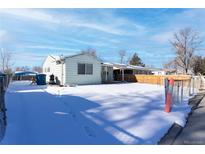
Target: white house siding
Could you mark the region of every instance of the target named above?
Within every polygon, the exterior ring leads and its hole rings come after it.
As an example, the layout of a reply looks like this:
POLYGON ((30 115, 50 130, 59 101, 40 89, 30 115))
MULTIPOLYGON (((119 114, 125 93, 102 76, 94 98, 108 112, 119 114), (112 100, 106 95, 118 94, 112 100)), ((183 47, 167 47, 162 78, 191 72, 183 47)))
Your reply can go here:
POLYGON ((111 66, 102 66, 102 70, 101 75, 102 79, 102 83, 111 83, 113 80, 113 67, 111 66))
POLYGON ((64 81, 64 73, 63 75, 64 71, 64 67, 65 68, 63 63, 63 65, 61 64, 57 64, 55 69, 55 73, 54 76, 59 78, 57 79, 60 80, 60 84, 64 85, 62 84, 66 83, 64 81))
POLYGON ((43 73, 46 74, 46 81, 47 83, 49 81, 49 77, 52 73, 55 66, 54 64, 56 63, 53 63, 54 59, 52 57, 48 56, 47 57, 44 62, 43 65, 43 73), (50 68, 50 70, 48 73, 48 68, 50 68))
POLYGON ((67 85, 76 84, 97 84, 101 83, 101 62, 99 61, 94 57, 93 56, 84 54, 85 55, 80 55, 72 57, 66 58, 65 64, 66 62, 65 68, 66 66, 65 70, 66 74, 65 75, 65 81, 67 85), (78 63, 82 63, 93 64, 93 74, 91 75, 86 74, 84 75, 79 75, 78 72, 78 63))
MULTIPOLYGON (((52 74, 59 79, 61 84, 63 84, 62 79, 62 64, 58 64, 57 66, 56 61, 56 59, 55 59, 50 56, 48 56, 44 62, 43 67, 43 73, 46 74, 46 82, 49 82, 50 76, 52 74), (50 68, 50 69, 49 73, 48 70, 46 69, 50 68)), ((63 69, 65 68, 64 66, 63 69)))

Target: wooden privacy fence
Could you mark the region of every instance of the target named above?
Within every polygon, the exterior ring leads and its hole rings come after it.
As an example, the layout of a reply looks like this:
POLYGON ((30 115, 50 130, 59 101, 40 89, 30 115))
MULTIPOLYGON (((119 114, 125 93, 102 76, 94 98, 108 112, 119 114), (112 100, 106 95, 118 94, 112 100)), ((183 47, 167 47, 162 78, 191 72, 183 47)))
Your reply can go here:
POLYGON ((164 84, 164 76, 158 75, 160 76, 156 75, 135 75, 136 81, 136 82, 141 83, 155 84, 162 85, 164 84))
MULTIPOLYGON (((141 74, 131 75, 126 74, 124 77, 124 80, 128 82, 134 82, 159 85, 164 85, 165 91, 165 101, 167 101, 167 100, 168 89, 170 89, 170 85, 168 84, 172 78, 173 83, 171 86, 172 91, 171 92, 169 98, 171 99, 171 103, 178 104, 184 102, 185 98, 188 99, 189 97, 190 96, 195 94, 201 91, 201 90, 205 90, 205 80, 204 76, 200 76, 180 75, 145 75, 141 74)), ((119 75, 119 79, 121 82, 121 78, 119 75)))
MULTIPOLYGON (((205 79, 201 76, 180 75, 148 75, 138 74, 134 75, 130 74, 125 74, 124 79, 125 81, 130 82, 134 82, 151 84, 164 85, 166 89, 165 80, 166 79, 171 80, 169 79, 174 79, 174 83, 173 96, 176 101, 174 102, 182 102, 182 98, 185 96, 193 95, 194 94, 200 91, 203 85, 205 90, 205 79), (180 99, 181 101, 179 101, 180 99)), ((121 81, 121 76, 118 76, 118 80, 121 81)))
MULTIPOLYGON (((125 74, 124 77, 124 81, 131 82, 145 83, 152 84, 164 85, 164 79, 166 78, 171 79, 172 77, 175 81, 178 80, 183 80, 185 84, 185 86, 189 81, 190 79, 191 81, 191 76, 187 75, 148 75, 138 74, 134 75, 130 74, 125 74), (187 83, 185 83, 186 81, 187 83)), ((117 75, 117 80, 120 81, 122 80, 122 75, 118 74, 120 75, 117 75)))
MULTIPOLYGON (((133 80, 128 80, 130 81, 134 81, 134 82, 151 84, 164 85, 165 89, 165 94, 166 92, 167 85, 165 83, 166 79, 168 82, 171 78, 172 79, 174 80, 172 97, 173 101, 173 103, 178 103, 183 102, 184 97, 185 98, 187 98, 191 95, 193 95, 197 93, 201 90, 205 89, 205 80, 203 76, 199 76, 181 75, 134 75, 135 79, 133 80)), ((127 79, 134 79, 132 78, 124 78, 127 79)))
MULTIPOLYGON (((131 82, 136 82, 136 78, 135 75, 129 74, 124 74, 124 81, 131 82)), ((121 74, 117 74, 116 77, 116 79, 114 80, 118 81, 122 81, 122 75, 121 74)))
POLYGON ((170 79, 172 78, 173 79, 176 81, 181 81, 183 80, 185 85, 188 85, 191 79, 191 76, 187 75, 134 75, 135 77, 135 81, 139 83, 144 83, 153 84, 164 85, 164 82, 165 78, 170 79))

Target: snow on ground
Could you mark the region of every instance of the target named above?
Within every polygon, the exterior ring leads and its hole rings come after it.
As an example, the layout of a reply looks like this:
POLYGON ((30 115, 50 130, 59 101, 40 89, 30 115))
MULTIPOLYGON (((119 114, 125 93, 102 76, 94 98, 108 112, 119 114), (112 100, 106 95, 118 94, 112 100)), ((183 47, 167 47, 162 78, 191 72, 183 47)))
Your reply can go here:
POLYGON ((174 122, 184 126, 187 115, 190 111, 187 101, 181 104, 175 104, 171 113, 164 113, 164 87, 157 85, 141 84, 137 83, 117 84, 91 85, 72 87, 40 86, 30 85, 30 82, 13 82, 8 89, 6 94, 7 116, 8 125, 7 125, 5 137, 1 144, 156 144, 165 134, 174 122))

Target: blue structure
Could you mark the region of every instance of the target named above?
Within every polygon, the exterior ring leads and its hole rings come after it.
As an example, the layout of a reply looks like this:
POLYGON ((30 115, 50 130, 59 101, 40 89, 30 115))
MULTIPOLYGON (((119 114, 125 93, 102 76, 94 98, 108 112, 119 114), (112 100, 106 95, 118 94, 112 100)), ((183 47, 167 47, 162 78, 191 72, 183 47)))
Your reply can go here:
POLYGON ((14 76, 35 76, 39 73, 36 72, 28 71, 18 71, 20 72, 15 72, 14 76))
POLYGON ((38 74, 37 72, 27 71, 18 71, 20 72, 15 72, 13 79, 18 80, 30 80, 37 83, 37 85, 46 85, 46 74, 38 74))
POLYGON ((36 81, 37 85, 46 85, 46 74, 37 74, 36 77, 36 81))
POLYGON ((36 76, 38 73, 37 72, 27 71, 17 71, 19 72, 15 72, 13 78, 13 80, 33 80, 31 81, 35 80, 36 76))
POLYGON ((3 74, 0 70, 0 77, 2 77, 6 76, 4 72, 3 74))

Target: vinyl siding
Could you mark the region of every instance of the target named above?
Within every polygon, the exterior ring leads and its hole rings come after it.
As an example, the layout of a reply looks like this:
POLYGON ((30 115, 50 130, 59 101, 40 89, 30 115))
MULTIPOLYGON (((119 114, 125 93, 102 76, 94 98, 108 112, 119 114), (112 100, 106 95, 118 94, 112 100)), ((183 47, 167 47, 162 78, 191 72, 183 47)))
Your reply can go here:
POLYGON ((113 67, 106 66, 102 66, 102 74, 101 72, 102 76, 102 82, 105 83, 109 83, 113 81, 113 67), (106 78, 106 72, 107 74, 107 81, 106 78))
MULTIPOLYGON (((62 65, 60 64, 57 65, 54 59, 49 56, 48 56, 45 61, 43 65, 43 73, 46 74, 46 82, 49 82, 50 76, 52 74, 60 80, 60 84, 61 82, 63 85, 62 80, 62 65), (45 68, 47 68, 50 67, 50 72, 45 71, 45 68)), ((65 66, 63 66, 63 69, 65 69, 65 66)), ((64 83, 65 79, 63 79, 63 81, 64 83)), ((63 70, 64 72, 66 71, 64 70, 63 70)))
POLYGON ((66 58, 66 63, 65 70, 66 74, 65 81, 67 85, 76 84, 97 84, 101 83, 101 64, 95 57, 88 55, 80 55, 78 56, 73 57, 69 58, 66 58), (78 72, 78 63, 84 63, 93 64, 93 74, 91 75, 86 74, 84 75, 79 75, 78 72))

